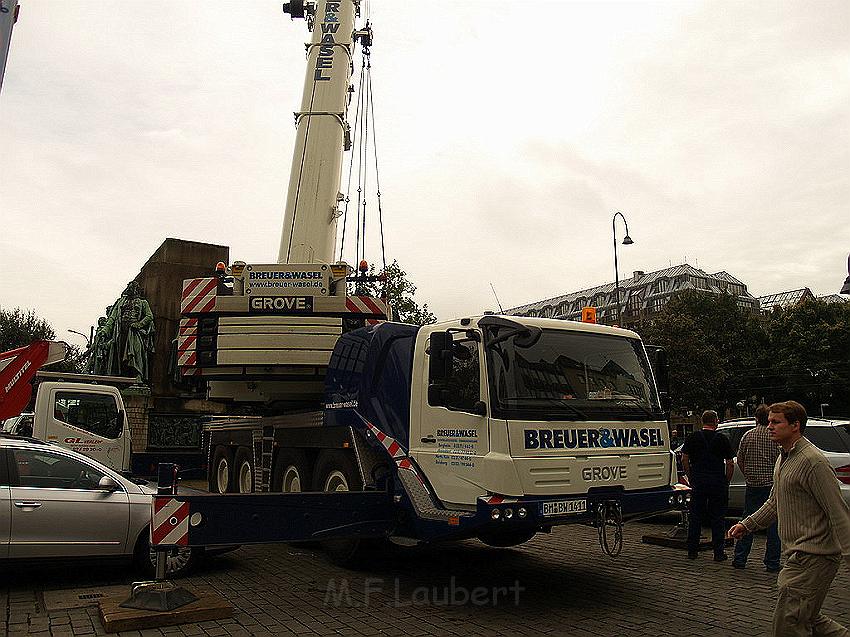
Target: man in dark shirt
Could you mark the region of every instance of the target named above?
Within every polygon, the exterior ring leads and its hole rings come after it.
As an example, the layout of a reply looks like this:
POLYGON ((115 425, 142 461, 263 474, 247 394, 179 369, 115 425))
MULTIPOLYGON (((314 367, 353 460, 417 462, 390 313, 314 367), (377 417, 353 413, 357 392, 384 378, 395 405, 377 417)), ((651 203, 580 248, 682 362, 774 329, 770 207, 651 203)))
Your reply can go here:
POLYGON ((734 455, 728 437, 716 431, 718 419, 716 411, 708 410, 703 412, 701 419, 703 428, 689 435, 684 444, 682 451, 683 467, 688 477, 691 488, 690 516, 687 543, 689 559, 697 559, 703 518, 707 516, 710 520, 715 561, 722 561, 728 559, 724 549, 725 536, 724 519, 728 503, 728 484, 731 479, 734 469, 733 459, 734 455))

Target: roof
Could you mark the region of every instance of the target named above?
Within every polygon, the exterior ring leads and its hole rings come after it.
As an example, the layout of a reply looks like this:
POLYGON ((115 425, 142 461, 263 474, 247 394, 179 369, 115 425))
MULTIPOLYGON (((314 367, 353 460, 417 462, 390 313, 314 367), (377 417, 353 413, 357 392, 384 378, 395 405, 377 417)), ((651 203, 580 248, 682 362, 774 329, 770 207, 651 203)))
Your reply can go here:
MULTIPOLYGON (((745 293, 737 295, 753 298, 746 290, 745 284, 727 272, 723 271, 711 274, 686 263, 647 273, 641 273, 620 281, 621 304, 627 302, 630 290, 639 288, 644 289, 662 279, 669 279, 678 283, 674 291, 689 289, 701 289, 705 291, 720 294, 726 291, 726 284, 741 285, 745 293), (682 281, 681 278, 687 275, 704 281, 705 287, 698 288, 690 280, 682 281), (723 286, 716 285, 722 281, 723 286)), ((589 300, 600 295, 613 295, 617 289, 614 281, 609 283, 516 307, 507 311, 508 314, 541 311, 547 307, 553 307, 574 302, 579 299, 589 300)), ((601 306, 617 304, 614 298, 606 298, 601 306)), ((649 298, 655 294, 649 291, 645 296, 649 298)))
POLYGON ((783 307, 796 304, 807 298, 814 298, 813 294, 809 288, 805 287, 803 288, 757 297, 762 309, 769 309, 776 306, 783 307))
POLYGON ((828 303, 843 303, 850 302, 850 297, 837 294, 830 294, 817 297, 820 301, 828 303))

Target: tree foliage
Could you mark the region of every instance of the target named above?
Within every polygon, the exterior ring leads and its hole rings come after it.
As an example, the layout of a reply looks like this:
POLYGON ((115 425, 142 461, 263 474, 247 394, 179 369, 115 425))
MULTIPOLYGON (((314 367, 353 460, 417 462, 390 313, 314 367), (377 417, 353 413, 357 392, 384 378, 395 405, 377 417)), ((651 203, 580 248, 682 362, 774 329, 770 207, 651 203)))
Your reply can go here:
MULTIPOLYGON (((36 340, 56 340, 56 334, 50 323, 36 314, 34 310, 25 310, 18 308, 7 310, 0 308, 0 353, 28 345, 36 340)), ((69 355, 65 361, 50 366, 50 371, 74 372, 81 372, 83 354, 79 348, 73 345, 69 345, 69 355)))
POLYGON ((793 399, 802 402, 814 413, 819 413, 820 402, 829 403, 831 414, 850 414, 850 303, 828 303, 818 300, 810 300, 763 315, 757 315, 739 307, 734 297, 694 291, 685 291, 673 297, 655 319, 641 331, 646 342, 664 346, 669 352, 671 393, 674 410, 733 409, 740 400, 751 405, 793 399))
MULTIPOLYGON (((407 277, 406 272, 402 270, 396 259, 383 270, 386 277, 385 282, 374 281, 358 286, 358 293, 365 293, 377 297, 386 298, 393 308, 395 315, 395 319, 407 324, 422 325, 436 323, 436 317, 429 309, 427 303, 420 306, 414 299, 416 287, 407 277)), ((374 277, 377 273, 373 264, 370 269, 369 275, 374 277)))

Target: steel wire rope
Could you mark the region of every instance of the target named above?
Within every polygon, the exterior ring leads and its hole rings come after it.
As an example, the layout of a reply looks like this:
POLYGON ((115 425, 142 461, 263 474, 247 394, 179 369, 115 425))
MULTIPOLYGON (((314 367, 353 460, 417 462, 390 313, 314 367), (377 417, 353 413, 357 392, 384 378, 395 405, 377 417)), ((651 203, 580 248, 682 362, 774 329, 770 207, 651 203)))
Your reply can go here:
MULTIPOLYGON (((355 252, 355 267, 359 267, 361 239, 360 232, 361 216, 362 184, 362 176, 363 164, 362 160, 363 152, 363 147, 362 120, 363 114, 361 110, 360 115, 361 120, 360 124, 361 128, 361 134, 357 146, 358 155, 357 190, 356 212, 357 210, 356 221, 355 252)), ((365 98, 364 100, 364 111, 365 109, 365 98)))
MULTIPOLYGON (((347 224, 347 217, 350 200, 351 182, 353 173, 354 157, 354 152, 351 152, 349 171, 346 188, 345 206, 343 218, 343 229, 340 250, 340 255, 339 259, 342 263, 346 236, 347 224)), ((365 66, 365 59, 364 57, 361 68, 361 72, 360 85, 358 89, 356 109, 355 108, 354 128, 352 140, 352 145, 359 139, 358 134, 361 102, 363 93, 363 69, 365 66)))
POLYGON ((378 210, 378 215, 381 245, 381 251, 383 270, 386 271, 387 265, 386 258, 384 232, 382 213, 382 207, 381 192, 379 176, 379 168, 374 110, 371 71, 371 59, 369 59, 369 63, 367 67, 367 97, 372 119, 372 143, 374 155, 375 167, 376 194, 378 210))
POLYGON ((362 260, 366 261, 366 240, 367 218, 368 175, 369 117, 369 112, 370 108, 368 96, 369 84, 369 72, 368 70, 371 66, 371 60, 370 55, 364 47, 364 56, 366 60, 366 93, 364 96, 364 118, 362 156, 361 161, 363 165, 363 193, 362 216, 362 241, 361 250, 362 260))

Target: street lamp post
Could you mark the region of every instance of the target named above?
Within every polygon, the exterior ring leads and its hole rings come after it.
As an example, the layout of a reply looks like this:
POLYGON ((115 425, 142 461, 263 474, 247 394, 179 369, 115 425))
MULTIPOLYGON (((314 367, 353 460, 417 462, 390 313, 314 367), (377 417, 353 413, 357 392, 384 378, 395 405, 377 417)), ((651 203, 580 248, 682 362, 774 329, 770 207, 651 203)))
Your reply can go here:
POLYGON ((621 312, 620 295, 617 246, 616 227, 616 219, 619 215, 625 226, 626 234, 622 241, 623 245, 632 245, 634 242, 629 235, 628 224, 626 219, 622 213, 617 210, 612 219, 613 240, 614 252, 615 278, 615 283, 617 310, 617 326, 621 325, 621 312))
POLYGON ((69 329, 66 330, 70 333, 73 333, 82 336, 86 341, 88 346, 89 344, 90 346, 90 337, 81 332, 75 330, 69 329))

